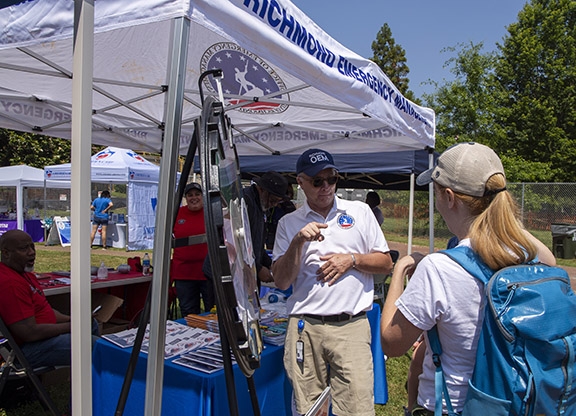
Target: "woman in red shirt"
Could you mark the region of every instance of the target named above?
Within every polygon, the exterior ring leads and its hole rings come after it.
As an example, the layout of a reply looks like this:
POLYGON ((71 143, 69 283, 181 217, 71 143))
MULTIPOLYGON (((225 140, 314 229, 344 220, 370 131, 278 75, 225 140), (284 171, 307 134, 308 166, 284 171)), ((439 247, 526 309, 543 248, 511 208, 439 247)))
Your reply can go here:
MULTIPOLYGON (((171 278, 174 282, 182 318, 189 314, 198 314, 202 311, 200 299, 202 299, 204 306, 204 311, 208 312, 213 308, 215 301, 212 282, 207 280, 202 271, 202 266, 209 249, 206 243, 174 248, 171 267, 171 278)), ((186 204, 179 209, 173 231, 174 239, 184 238, 205 233, 204 212, 202 194, 202 188, 200 184, 193 182, 187 185, 184 192, 186 204)))

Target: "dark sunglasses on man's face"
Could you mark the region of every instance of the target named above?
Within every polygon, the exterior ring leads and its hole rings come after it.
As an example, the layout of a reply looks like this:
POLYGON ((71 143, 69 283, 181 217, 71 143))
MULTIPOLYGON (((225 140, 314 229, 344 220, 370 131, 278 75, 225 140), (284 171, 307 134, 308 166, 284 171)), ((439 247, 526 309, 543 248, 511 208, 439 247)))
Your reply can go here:
POLYGON ((325 181, 330 186, 335 184, 338 180, 338 175, 333 175, 335 176, 323 177, 318 176, 314 177, 310 180, 313 186, 317 188, 322 186, 325 181))

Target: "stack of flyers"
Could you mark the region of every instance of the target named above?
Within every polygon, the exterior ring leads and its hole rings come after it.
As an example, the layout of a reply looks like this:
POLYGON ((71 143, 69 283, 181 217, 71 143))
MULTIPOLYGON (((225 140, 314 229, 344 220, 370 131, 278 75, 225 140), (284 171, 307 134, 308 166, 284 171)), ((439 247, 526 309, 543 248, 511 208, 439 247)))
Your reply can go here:
MULTIPOLYGON (((214 343, 214 344, 183 354, 172 362, 199 371, 206 373, 211 373, 223 369, 223 360, 221 352, 221 348, 219 343, 214 343)), ((232 364, 236 363, 232 354, 232 364)))
POLYGON ((264 326, 269 326, 274 325, 274 320, 280 318, 280 314, 276 311, 271 310, 267 310, 261 309, 260 312, 260 324, 264 326))
POLYGON ((128 329, 120 332, 103 335, 102 338, 106 339, 119 347, 124 348, 130 347, 134 345, 135 340, 138 329, 133 327, 132 329, 128 329))
MULTIPOLYGON (((172 358, 183 353, 209 345, 219 341, 219 335, 209 331, 198 328, 192 328, 173 321, 167 321, 166 328, 165 348, 164 355, 165 359, 172 358)), ((123 348, 132 347, 136 337, 137 329, 130 329, 113 334, 103 335, 103 338, 123 348)), ((149 326, 147 326, 141 348, 141 352, 148 353, 149 349, 149 326)))
POLYGON ((197 314, 188 314, 185 318, 187 325, 191 327, 201 328, 209 331, 219 333, 218 324, 218 320, 216 314, 199 315, 197 314))
POLYGON ((285 337, 286 336, 287 322, 282 322, 268 327, 262 325, 262 333, 263 341, 269 344, 278 346, 280 345, 284 345, 285 337))

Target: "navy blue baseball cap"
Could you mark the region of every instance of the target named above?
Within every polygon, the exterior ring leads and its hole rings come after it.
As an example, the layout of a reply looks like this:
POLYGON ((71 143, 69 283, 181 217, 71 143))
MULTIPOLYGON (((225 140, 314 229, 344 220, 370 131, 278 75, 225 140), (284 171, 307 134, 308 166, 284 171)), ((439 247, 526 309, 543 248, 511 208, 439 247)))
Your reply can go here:
POLYGON ((185 195, 190 191, 193 189, 195 189, 201 192, 202 192, 202 188, 201 185, 195 182, 192 182, 187 184, 184 191, 184 195, 185 195))
POLYGON ((296 169, 297 174, 303 173, 311 177, 315 176, 321 171, 328 168, 332 168, 337 170, 332 155, 326 151, 319 149, 309 149, 302 154, 297 160, 296 169))

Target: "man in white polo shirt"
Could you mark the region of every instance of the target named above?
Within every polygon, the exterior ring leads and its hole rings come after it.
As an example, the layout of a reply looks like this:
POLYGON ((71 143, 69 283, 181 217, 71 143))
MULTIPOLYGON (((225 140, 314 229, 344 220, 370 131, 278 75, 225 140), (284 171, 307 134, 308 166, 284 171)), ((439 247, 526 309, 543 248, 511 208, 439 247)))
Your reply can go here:
POLYGON ((296 168, 297 182, 306 195, 306 202, 297 210, 286 215, 279 221, 273 253, 273 275, 276 286, 284 290, 292 285, 293 291, 287 302, 287 310, 290 316, 285 344, 284 364, 293 388, 296 409, 299 414, 305 414, 328 384, 331 388, 333 413, 338 416, 374 416, 373 377, 370 326, 365 314, 373 305, 373 273, 390 273, 393 265, 386 240, 369 206, 361 201, 346 201, 335 196, 339 174, 331 154, 321 149, 309 149, 299 157, 296 168))

